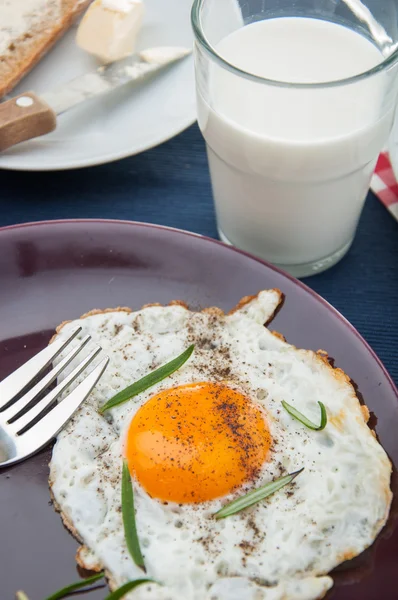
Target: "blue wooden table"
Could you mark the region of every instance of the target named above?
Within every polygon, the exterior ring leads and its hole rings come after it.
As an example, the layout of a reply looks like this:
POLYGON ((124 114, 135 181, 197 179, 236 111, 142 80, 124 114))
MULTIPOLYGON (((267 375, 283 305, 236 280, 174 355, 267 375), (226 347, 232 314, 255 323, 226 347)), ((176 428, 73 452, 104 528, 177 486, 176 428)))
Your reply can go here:
MULTIPOLYGON (((217 232, 204 144, 197 127, 193 127, 165 144, 143 154, 114 163, 82 170, 48 173, 28 173, 0 172, 0 226, 31 221, 73 218, 106 218, 136 220, 181 228, 217 238, 217 232)), ((371 192, 368 197, 355 242, 348 256, 339 264, 327 272, 305 280, 307 284, 331 303, 353 324, 370 344, 384 363, 394 380, 398 383, 398 225, 371 192)))

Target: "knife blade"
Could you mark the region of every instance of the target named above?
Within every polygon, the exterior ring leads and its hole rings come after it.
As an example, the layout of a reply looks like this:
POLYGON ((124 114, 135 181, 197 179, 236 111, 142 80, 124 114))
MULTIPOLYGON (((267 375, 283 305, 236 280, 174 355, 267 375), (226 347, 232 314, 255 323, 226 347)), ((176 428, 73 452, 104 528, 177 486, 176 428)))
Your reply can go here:
POLYGON ((191 49, 179 47, 154 47, 143 51, 133 56, 111 64, 102 66, 91 72, 86 73, 68 82, 53 90, 37 95, 32 92, 27 92, 0 104, 0 152, 18 143, 49 133, 55 129, 57 124, 57 116, 81 103, 97 96, 109 93, 120 87, 132 82, 142 82, 148 80, 160 71, 191 54, 191 49))

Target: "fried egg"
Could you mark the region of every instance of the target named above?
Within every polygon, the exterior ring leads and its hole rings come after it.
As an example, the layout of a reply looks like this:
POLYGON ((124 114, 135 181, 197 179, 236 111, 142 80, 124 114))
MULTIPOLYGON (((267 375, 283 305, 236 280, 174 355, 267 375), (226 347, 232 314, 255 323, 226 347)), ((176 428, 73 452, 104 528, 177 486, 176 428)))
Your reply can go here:
POLYGON ((334 583, 328 574, 335 566, 357 555, 370 546, 387 520, 391 499, 390 483, 391 467, 387 455, 367 425, 367 411, 361 406, 349 379, 342 371, 333 369, 324 355, 292 346, 265 326, 282 300, 279 290, 269 290, 244 300, 227 316, 216 308, 192 313, 185 305, 149 306, 135 312, 125 309, 104 312, 98 311, 59 327, 56 338, 67 337, 76 326, 82 327, 81 337, 89 333, 110 358, 109 366, 92 394, 57 438, 50 466, 50 485, 55 503, 67 526, 82 543, 77 558, 80 565, 93 570, 105 569, 111 589, 144 575, 131 558, 125 541, 121 509, 121 474, 123 458, 128 462, 134 488, 137 530, 148 576, 161 584, 143 584, 127 596, 133 600, 314 600, 323 597, 334 583), (101 415, 98 410, 117 393, 181 353, 194 343, 193 355, 178 371, 139 395, 101 415), (291 485, 239 513, 219 521, 213 515, 229 502, 269 482, 305 467, 291 485), (282 406, 284 400, 314 422, 320 421, 318 400, 326 406, 328 422, 324 431, 312 431, 290 416, 282 406))

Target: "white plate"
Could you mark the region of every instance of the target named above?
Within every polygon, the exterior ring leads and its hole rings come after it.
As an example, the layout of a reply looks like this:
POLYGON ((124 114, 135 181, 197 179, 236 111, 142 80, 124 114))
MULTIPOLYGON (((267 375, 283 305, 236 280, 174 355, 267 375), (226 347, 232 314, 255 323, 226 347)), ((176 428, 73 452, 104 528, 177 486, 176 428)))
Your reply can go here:
MULTIPOLYGON (((60 116, 57 129, 53 133, 36 140, 23 143, 0 155, 0 168, 19 170, 41 171, 77 168, 101 164, 139 153, 166 141, 192 124, 196 117, 193 57, 189 57, 158 76, 152 81, 144 84, 132 94, 128 85, 106 96, 90 100, 60 116)), ((145 0, 146 14, 137 49, 166 45, 192 47, 193 38, 190 22, 191 0, 145 0)), ((79 49, 75 44, 76 27, 73 27, 66 35, 12 93, 17 94, 31 89, 39 94, 96 67, 96 60, 79 49)))

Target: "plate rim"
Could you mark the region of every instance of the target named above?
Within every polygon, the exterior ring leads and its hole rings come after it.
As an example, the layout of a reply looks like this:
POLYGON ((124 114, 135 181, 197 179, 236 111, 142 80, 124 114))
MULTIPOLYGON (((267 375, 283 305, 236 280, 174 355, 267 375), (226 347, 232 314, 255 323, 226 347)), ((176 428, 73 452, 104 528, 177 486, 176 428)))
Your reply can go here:
POLYGON ((171 140, 185 131, 197 122, 196 110, 195 114, 184 121, 171 135, 167 134, 154 141, 149 142, 140 149, 132 151, 125 150, 118 153, 111 153, 98 158, 85 159, 75 162, 71 161, 63 163, 56 163, 52 165, 38 165, 30 164, 26 165, 10 164, 3 164, 1 154, 0 157, 0 170, 19 172, 47 172, 64 171, 81 169, 109 164, 124 159, 138 155, 151 150, 171 140))
POLYGON ((186 230, 174 227, 143 222, 127 220, 112 219, 90 218, 75 219, 65 219, 32 221, 4 226, 0 227, 0 239, 4 232, 38 226, 60 225, 99 224, 116 224, 160 230, 178 233, 190 237, 194 237, 227 249, 232 252, 242 255, 277 273, 307 293, 322 305, 345 325, 348 329, 364 346, 369 353, 372 359, 376 361, 398 402, 398 388, 382 361, 370 345, 348 319, 331 304, 319 294, 313 290, 303 282, 268 262, 252 254, 227 244, 214 238, 186 230))

